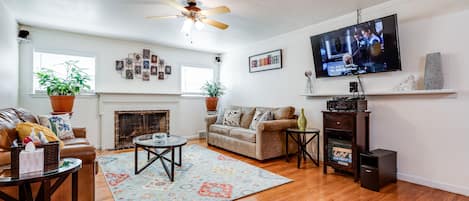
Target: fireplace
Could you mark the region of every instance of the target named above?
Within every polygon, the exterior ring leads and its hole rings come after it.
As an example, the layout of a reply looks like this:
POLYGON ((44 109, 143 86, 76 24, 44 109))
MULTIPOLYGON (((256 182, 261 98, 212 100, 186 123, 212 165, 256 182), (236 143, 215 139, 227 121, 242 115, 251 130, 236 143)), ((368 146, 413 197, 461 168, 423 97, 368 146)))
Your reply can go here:
POLYGON ((115 149, 119 149, 132 148, 133 146, 132 140, 134 137, 146 134, 156 133, 158 132, 169 133, 169 110, 139 110, 137 111, 116 111, 114 116, 115 120, 115 149))

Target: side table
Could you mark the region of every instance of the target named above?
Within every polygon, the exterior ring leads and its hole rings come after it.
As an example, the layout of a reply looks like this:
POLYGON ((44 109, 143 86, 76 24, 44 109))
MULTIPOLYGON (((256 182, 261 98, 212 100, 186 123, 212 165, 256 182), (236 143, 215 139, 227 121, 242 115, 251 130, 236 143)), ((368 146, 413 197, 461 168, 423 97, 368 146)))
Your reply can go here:
POLYGON ((302 157, 305 162, 306 160, 306 156, 312 160, 315 165, 319 167, 319 138, 320 130, 318 129, 307 129, 303 130, 297 129, 292 129, 290 128, 286 130, 286 159, 287 163, 289 161, 288 154, 288 140, 290 136, 298 145, 298 159, 297 166, 299 169, 302 157), (316 160, 307 152, 307 145, 313 141, 313 139, 316 139, 317 144, 316 155, 317 155, 316 160), (306 140, 306 135, 312 135, 311 139, 306 140))
POLYGON ((70 174, 72 177, 72 191, 71 193, 72 201, 78 201, 78 171, 82 166, 82 162, 80 159, 72 158, 66 158, 62 160, 65 163, 59 167, 59 169, 47 172, 41 174, 27 175, 22 175, 18 178, 10 177, 9 171, 3 172, 0 176, 0 187, 18 186, 18 199, 15 198, 1 191, 0 192, 0 200, 11 201, 32 201, 36 200, 45 201, 50 201, 53 194, 63 183, 67 178, 70 174), (40 182, 41 184, 40 188, 35 199, 30 184, 40 182), (54 179, 58 179, 52 184, 50 181, 54 179))

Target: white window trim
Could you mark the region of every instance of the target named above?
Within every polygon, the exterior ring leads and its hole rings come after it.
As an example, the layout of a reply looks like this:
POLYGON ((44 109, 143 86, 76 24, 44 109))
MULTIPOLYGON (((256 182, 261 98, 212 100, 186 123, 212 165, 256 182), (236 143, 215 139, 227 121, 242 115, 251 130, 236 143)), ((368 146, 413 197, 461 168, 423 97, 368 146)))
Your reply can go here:
POLYGON ((211 69, 212 71, 213 82, 214 81, 216 81, 216 69, 212 66, 202 67, 205 65, 180 65, 180 86, 181 96, 183 97, 187 97, 192 98, 190 97, 196 98, 200 97, 204 97, 208 96, 204 93, 202 92, 185 92, 183 91, 182 80, 183 79, 182 74, 183 73, 182 68, 185 67, 198 68, 207 69, 211 69))
MULTIPOLYGON (((79 93, 75 95, 77 96, 96 96, 96 65, 98 61, 96 54, 85 52, 78 51, 74 50, 60 49, 61 50, 56 49, 54 50, 50 49, 34 48, 33 53, 33 57, 35 52, 54 54, 67 55, 74 56, 87 57, 94 58, 95 62, 94 75, 94 90, 83 90, 79 93)), ((34 81, 31 84, 32 94, 30 95, 33 95, 37 97, 48 96, 46 90, 35 90, 34 87, 34 81)), ((32 70, 32 80, 34 80, 35 73, 34 65, 33 63, 32 70)))

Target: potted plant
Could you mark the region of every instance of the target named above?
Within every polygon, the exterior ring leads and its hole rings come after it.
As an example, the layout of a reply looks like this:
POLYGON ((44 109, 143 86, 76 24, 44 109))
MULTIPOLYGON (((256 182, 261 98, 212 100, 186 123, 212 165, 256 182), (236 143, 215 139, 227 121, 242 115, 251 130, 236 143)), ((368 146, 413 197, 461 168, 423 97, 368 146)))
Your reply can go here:
POLYGON ((206 105, 207 111, 216 111, 218 102, 218 97, 219 97, 224 94, 224 88, 221 83, 212 81, 213 82, 209 82, 207 81, 202 88, 202 89, 207 96, 208 94, 208 97, 206 97, 206 105))
POLYGON ((90 89, 90 87, 87 83, 91 78, 81 69, 76 65, 79 61, 67 61, 59 65, 63 65, 66 69, 66 74, 59 77, 55 71, 50 69, 44 68, 39 72, 35 74, 38 77, 40 85, 46 88, 47 94, 49 95, 53 111, 55 112, 68 113, 72 112, 75 97, 83 88, 90 89))

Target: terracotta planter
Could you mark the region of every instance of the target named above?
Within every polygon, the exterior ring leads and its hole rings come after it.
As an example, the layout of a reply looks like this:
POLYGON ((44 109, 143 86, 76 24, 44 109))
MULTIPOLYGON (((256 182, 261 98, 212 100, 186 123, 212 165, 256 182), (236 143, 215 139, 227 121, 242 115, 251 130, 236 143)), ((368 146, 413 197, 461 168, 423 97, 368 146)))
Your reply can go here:
POLYGON ((206 100, 206 105, 207 111, 216 111, 217 109, 218 97, 207 97, 206 100))
POLYGON ((72 112, 73 107, 74 103, 75 96, 50 96, 51 105, 54 112, 72 112))

